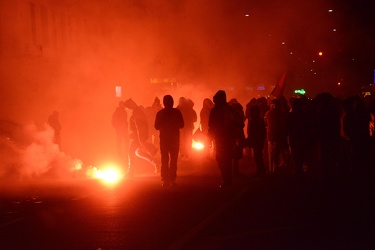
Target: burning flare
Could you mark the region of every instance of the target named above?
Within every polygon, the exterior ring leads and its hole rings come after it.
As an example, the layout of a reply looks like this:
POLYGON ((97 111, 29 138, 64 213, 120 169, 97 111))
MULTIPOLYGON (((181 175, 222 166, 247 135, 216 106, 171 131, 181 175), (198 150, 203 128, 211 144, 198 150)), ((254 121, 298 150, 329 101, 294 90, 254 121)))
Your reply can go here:
POLYGON ((87 170, 87 175, 92 178, 98 179, 105 183, 106 184, 112 185, 118 183, 122 178, 123 177, 119 169, 116 167, 112 165, 108 165, 103 168, 103 170, 99 169, 95 168, 97 167, 92 167, 87 170))
POLYGON ((203 147, 205 147, 203 143, 199 142, 197 142, 193 140, 192 145, 193 148, 197 150, 201 150, 205 148, 203 147))

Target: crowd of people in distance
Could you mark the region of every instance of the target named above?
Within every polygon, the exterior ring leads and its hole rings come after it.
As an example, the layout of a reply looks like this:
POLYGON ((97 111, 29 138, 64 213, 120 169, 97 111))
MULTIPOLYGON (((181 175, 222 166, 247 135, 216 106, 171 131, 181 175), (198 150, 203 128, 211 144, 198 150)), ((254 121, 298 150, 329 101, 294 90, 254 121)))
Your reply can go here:
POLYGON ((277 98, 265 97, 253 98, 244 106, 234 98, 227 100, 226 91, 220 90, 211 98, 205 98, 202 103, 202 108, 199 113, 199 123, 193 100, 181 96, 175 109, 172 95, 165 95, 162 102, 156 97, 150 108, 137 105, 133 99, 121 101, 112 116, 112 124, 116 131, 118 154, 122 157, 124 165, 128 170, 127 176, 133 176, 136 168, 133 158, 137 156, 150 162, 161 175, 164 186, 175 186, 178 159, 185 161, 190 160, 195 127, 201 133, 200 140, 206 146, 204 150, 213 149, 217 163, 221 173, 223 189, 231 186, 233 176, 242 175, 239 164, 245 152, 249 151, 255 165, 257 176, 275 175, 282 172, 286 169, 298 176, 319 174, 327 177, 331 177, 341 173, 370 175, 374 174, 375 158, 374 160, 375 145, 374 126, 375 98, 369 97, 352 96, 343 100, 336 98, 329 93, 322 93, 311 99, 301 95, 292 97, 288 100, 284 97, 277 98), (156 153, 160 150, 161 162, 157 160, 156 153), (132 112, 127 118, 126 108, 132 112))

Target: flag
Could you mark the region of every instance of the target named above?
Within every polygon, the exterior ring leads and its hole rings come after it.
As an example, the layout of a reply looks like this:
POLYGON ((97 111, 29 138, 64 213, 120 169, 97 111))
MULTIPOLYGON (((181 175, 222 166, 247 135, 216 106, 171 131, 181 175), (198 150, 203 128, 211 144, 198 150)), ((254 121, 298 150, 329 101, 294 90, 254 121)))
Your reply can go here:
POLYGON ((278 82, 275 86, 270 95, 276 98, 279 98, 283 96, 284 88, 285 88, 286 76, 286 72, 284 72, 282 76, 278 82))

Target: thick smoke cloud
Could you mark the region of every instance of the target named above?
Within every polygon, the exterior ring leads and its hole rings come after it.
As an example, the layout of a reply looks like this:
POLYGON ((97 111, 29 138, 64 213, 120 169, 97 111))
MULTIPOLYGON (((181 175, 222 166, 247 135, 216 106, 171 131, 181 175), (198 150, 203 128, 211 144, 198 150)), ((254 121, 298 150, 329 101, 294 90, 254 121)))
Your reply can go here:
POLYGON ((54 130, 46 124, 42 130, 37 129, 34 123, 30 123, 24 126, 19 126, 12 130, 12 133, 7 136, 2 134, 0 141, 0 156, 2 160, 0 164, 0 179, 7 178, 13 181, 24 181, 45 178, 71 178, 81 170, 82 164, 79 159, 74 159, 68 155, 60 151, 59 146, 53 142, 53 138, 54 130))

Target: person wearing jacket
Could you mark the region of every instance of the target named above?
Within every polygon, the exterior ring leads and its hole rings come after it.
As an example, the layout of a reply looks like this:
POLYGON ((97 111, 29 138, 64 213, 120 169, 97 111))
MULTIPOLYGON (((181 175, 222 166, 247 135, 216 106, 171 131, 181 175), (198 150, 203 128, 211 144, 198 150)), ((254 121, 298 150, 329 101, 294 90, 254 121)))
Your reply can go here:
POLYGON ((161 163, 161 176, 164 187, 176 185, 177 169, 177 165, 180 143, 180 131, 184 126, 184 121, 181 112, 177 108, 173 108, 174 102, 172 95, 165 95, 163 98, 163 102, 164 108, 156 113, 154 128, 160 132, 160 141, 161 163))

